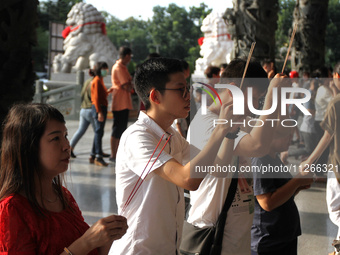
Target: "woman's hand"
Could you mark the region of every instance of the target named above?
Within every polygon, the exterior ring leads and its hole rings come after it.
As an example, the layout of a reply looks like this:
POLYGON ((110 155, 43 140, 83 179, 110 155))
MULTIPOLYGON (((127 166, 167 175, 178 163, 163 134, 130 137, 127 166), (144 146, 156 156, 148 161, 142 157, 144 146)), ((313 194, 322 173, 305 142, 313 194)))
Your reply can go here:
MULTIPOLYGON (((69 251, 73 252, 79 255, 87 254, 96 248, 104 248, 108 251, 113 241, 121 238, 125 234, 128 227, 126 218, 122 216, 116 215, 112 215, 105 218, 103 218, 98 221, 83 234, 80 238, 76 240, 68 247, 67 247, 69 251)), ((67 253, 64 251, 62 255, 67 253)))
POLYGON ((119 239, 125 234, 128 227, 126 218, 122 216, 116 215, 112 215, 105 218, 103 218, 98 221, 87 230, 81 238, 90 245, 90 250, 100 247, 104 245, 109 242, 119 239))
POLYGON ((104 116, 102 112, 98 112, 98 120, 99 122, 103 122, 104 120, 104 116))

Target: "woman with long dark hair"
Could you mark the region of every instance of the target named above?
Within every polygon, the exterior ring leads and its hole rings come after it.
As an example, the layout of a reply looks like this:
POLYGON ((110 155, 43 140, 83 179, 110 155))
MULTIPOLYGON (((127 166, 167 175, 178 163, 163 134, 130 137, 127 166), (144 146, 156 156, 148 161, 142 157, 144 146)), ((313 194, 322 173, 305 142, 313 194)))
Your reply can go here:
POLYGON ((67 171, 70 157, 70 145, 68 140, 64 117, 56 108, 45 104, 23 104, 12 107, 5 120, 1 150, 0 187, 0 253, 9 254, 73 254, 107 254, 113 240, 119 239, 127 231, 126 218, 114 215, 101 219, 90 228, 85 222, 77 204, 70 192, 63 185, 63 173, 67 171))

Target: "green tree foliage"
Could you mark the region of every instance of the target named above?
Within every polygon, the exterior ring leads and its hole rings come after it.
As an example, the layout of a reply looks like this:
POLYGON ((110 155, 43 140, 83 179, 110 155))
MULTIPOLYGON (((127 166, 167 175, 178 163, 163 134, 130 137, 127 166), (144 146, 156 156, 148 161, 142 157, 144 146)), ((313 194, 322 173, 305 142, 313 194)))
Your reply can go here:
POLYGON ((133 62, 139 62, 145 59, 149 51, 147 46, 149 37, 147 33, 148 22, 131 17, 123 21, 120 20, 111 15, 104 11, 103 15, 106 19, 107 33, 108 37, 117 48, 121 46, 127 46, 133 49, 133 62))
POLYGON ((46 1, 40 1, 39 4, 38 12, 39 26, 37 30, 37 36, 38 40, 37 45, 32 49, 32 53, 35 71, 43 72, 46 71, 45 67, 47 64, 48 58, 49 30, 49 22, 51 21, 61 23, 65 23, 68 13, 71 9, 73 5, 79 2, 84 2, 81 0, 59 0, 55 1, 50 0, 46 1))
POLYGON ((199 7, 190 7, 189 16, 194 22, 194 23, 199 29, 194 29, 194 31, 192 31, 196 34, 192 35, 196 38, 196 41, 194 45, 190 47, 189 52, 188 50, 188 55, 185 59, 189 64, 191 70, 193 71, 195 66, 195 62, 200 56, 200 47, 197 40, 204 35, 202 33, 200 29, 200 28, 202 25, 203 20, 207 15, 211 13, 212 9, 209 9, 207 5, 203 3, 201 3, 199 7))
POLYGON ((32 47, 32 55, 35 71, 40 72, 44 72, 45 70, 45 64, 47 64, 48 58, 47 52, 48 52, 49 37, 49 33, 41 27, 37 27, 37 38, 38 38, 36 47, 32 47))
POLYGON ((198 8, 192 7, 189 13, 185 9, 174 4, 170 4, 167 8, 159 6, 153 8, 154 15, 150 24, 149 30, 152 37, 153 44, 159 46, 159 53, 163 56, 170 56, 182 59, 185 59, 189 57, 189 52, 198 52, 193 50, 189 50, 193 47, 198 47, 197 39, 203 35, 200 30, 200 26, 203 19, 211 10, 207 10, 207 6, 203 4, 198 8))
POLYGON ((190 9, 189 14, 190 19, 194 21, 197 26, 201 27, 203 20, 207 15, 211 13, 212 9, 209 9, 207 5, 203 3, 201 3, 199 7, 195 7, 195 6, 188 8, 190 9))
POLYGON ((326 65, 330 66, 334 66, 336 62, 340 61, 340 49, 339 45, 340 37, 340 2, 337 0, 329 0, 328 7, 328 22, 326 32, 326 65))
POLYGON ((48 22, 50 21, 63 23, 66 21, 68 12, 71 10, 72 6, 76 4, 76 3, 83 2, 83 0, 49 0, 45 2, 40 2, 40 12, 38 12, 39 16, 43 14, 44 18, 40 21, 43 21, 42 25, 45 29, 48 28, 48 22))
POLYGON ((289 34, 289 30, 291 29, 293 20, 293 13, 296 2, 295 0, 280 0, 279 3, 278 21, 277 23, 278 27, 275 34, 276 48, 277 55, 280 59, 282 56, 280 53, 280 49, 283 47, 288 47, 289 39, 290 39, 289 34))
MULTIPOLYGON (((338 44, 340 40, 340 4, 339 0, 329 0, 328 7, 328 22, 326 30, 326 36, 325 40, 326 44, 326 57, 325 61, 327 66, 334 66, 335 63, 340 60, 340 48, 338 44)), ((280 0, 280 7, 278 15, 278 28, 276 32, 276 40, 277 56, 282 58, 282 53, 280 56, 280 47, 288 47, 289 39, 289 31, 292 27, 293 17, 293 13, 296 2, 295 0, 280 0)))
MULTIPOLYGON (((9 109, 14 103, 31 101, 34 94, 34 86, 35 75, 32 63, 32 46, 35 46, 37 42, 36 33, 36 27, 38 22, 37 11, 38 0, 7 0, 1 2, 0 9, 0 126, 3 121, 9 109)), ((0 141, 2 136, 2 130, 0 127, 0 141)))

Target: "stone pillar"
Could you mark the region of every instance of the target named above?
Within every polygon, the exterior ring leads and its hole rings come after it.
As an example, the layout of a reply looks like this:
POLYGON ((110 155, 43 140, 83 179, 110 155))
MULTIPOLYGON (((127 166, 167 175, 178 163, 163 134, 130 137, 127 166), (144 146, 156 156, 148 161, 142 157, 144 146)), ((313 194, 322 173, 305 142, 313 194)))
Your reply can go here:
POLYGON ((39 80, 37 80, 35 84, 36 87, 35 88, 34 102, 38 103, 42 103, 42 99, 43 87, 43 82, 39 80))
MULTIPOLYGON (((37 10, 38 0, 2 0, 0 7, 0 124, 2 123, 11 105, 16 102, 30 102, 34 94, 34 88, 35 74, 33 70, 33 66, 31 54, 31 47, 36 45, 36 28, 38 24, 37 10)), ((2 136, 0 132, 0 141, 2 136)))
POLYGON ((252 43, 256 41, 256 46, 252 56, 258 61, 265 60, 274 60, 275 56, 275 31, 277 28, 277 24, 278 0, 233 0, 233 9, 227 9, 224 15, 224 19, 234 42, 234 48, 232 58, 247 57, 252 43))
POLYGON ((325 37, 327 22, 328 4, 328 0, 297 0, 294 12, 294 18, 293 25, 298 24, 296 33, 291 52, 291 61, 292 69, 300 72, 303 71, 308 71, 310 72, 325 65, 325 37))

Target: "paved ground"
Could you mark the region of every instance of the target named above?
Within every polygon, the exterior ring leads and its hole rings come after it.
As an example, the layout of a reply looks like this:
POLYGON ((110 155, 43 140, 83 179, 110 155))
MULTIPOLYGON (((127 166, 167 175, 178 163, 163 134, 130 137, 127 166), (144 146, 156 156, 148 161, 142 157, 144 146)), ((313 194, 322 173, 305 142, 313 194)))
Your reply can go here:
MULTIPOLYGON (((117 208, 115 200, 115 166, 112 162, 108 167, 100 167, 88 164, 89 153, 92 146, 93 132, 91 126, 85 135, 79 142, 74 150, 77 157, 71 161, 70 168, 66 177, 68 186, 78 203, 86 221, 90 224, 92 224, 102 217, 106 216, 113 213, 117 213, 117 208)), ((296 203, 299 208, 303 235, 299 238, 299 255, 324 255, 332 251, 331 244, 337 232, 336 226, 329 220, 325 200, 325 183, 316 183, 312 185, 311 189, 302 191, 296 198, 296 203)), ((103 140, 103 148, 105 152, 110 153, 110 139, 112 120, 109 119, 106 124, 105 134, 103 140)), ((69 132, 69 138, 72 138, 78 126, 78 121, 67 121, 67 125, 69 132)), ((289 158, 290 163, 299 163, 295 159, 289 158)))

